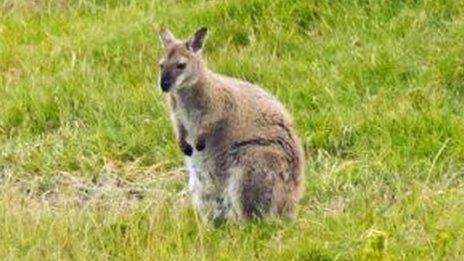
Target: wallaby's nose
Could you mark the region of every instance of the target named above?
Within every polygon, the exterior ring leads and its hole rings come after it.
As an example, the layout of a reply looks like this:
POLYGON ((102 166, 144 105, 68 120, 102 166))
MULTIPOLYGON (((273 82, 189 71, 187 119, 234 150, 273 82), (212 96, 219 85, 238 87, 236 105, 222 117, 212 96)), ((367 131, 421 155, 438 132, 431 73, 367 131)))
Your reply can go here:
POLYGON ((161 86, 162 91, 164 92, 168 92, 172 84, 172 80, 171 77, 167 76, 162 76, 160 84, 161 86))

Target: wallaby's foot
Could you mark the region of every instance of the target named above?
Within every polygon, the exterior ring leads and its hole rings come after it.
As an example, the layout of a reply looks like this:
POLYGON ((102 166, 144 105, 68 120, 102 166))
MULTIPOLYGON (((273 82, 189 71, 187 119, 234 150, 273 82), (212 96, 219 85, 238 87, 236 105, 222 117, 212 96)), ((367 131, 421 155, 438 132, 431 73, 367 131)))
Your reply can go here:
POLYGON ((185 142, 180 142, 180 147, 182 151, 185 155, 190 157, 193 153, 193 149, 191 145, 186 142, 184 141, 185 142))
POLYGON ((199 139, 196 144, 195 147, 197 151, 201 151, 205 149, 206 145, 206 143, 205 139, 199 139))

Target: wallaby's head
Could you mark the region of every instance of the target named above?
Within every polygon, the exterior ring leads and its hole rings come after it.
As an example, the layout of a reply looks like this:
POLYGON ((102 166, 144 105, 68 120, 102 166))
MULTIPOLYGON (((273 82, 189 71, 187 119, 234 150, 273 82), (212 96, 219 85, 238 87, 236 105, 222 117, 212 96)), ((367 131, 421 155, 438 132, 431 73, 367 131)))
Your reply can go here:
POLYGON ((161 89, 165 92, 175 89, 185 88, 193 85, 197 82, 204 68, 201 56, 201 52, 208 30, 206 27, 202 27, 194 33, 194 34, 189 40, 185 41, 176 39, 172 33, 165 29, 160 29, 160 39, 164 48, 164 54, 159 64, 160 66, 160 83, 161 89))

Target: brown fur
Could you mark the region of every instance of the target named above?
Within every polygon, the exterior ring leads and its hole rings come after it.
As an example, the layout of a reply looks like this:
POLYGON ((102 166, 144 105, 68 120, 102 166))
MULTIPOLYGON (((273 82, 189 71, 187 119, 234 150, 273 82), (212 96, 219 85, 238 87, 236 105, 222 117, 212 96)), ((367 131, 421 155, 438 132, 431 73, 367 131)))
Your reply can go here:
POLYGON ((210 219, 217 220, 231 219, 240 220, 261 216, 266 213, 290 217, 294 215, 295 205, 299 199, 302 191, 302 171, 303 160, 300 142, 293 129, 291 118, 281 104, 272 96, 256 85, 219 75, 208 70, 201 56, 201 47, 206 34, 205 29, 201 29, 187 42, 177 40, 167 31, 161 31, 161 38, 165 47, 162 74, 173 76, 175 82, 169 92, 169 100, 171 115, 182 150, 189 144, 194 150, 186 159, 190 172, 190 187, 195 206, 210 219), (174 68, 179 62, 186 63, 185 69, 180 70, 174 68), (191 43, 198 44, 192 48, 191 43))

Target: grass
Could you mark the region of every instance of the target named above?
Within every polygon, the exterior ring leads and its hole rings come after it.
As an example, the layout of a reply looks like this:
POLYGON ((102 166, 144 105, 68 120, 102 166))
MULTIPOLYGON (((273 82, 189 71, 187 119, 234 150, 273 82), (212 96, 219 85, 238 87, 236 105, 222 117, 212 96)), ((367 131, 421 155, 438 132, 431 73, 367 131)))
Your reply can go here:
POLYGON ((463 1, 276 1, 253 0, 222 1, 130 1, 50 1, 2 0, 0 4, 0 181, 0 257, 10 259, 221 259, 225 260, 270 259, 320 260, 347 259, 438 259, 458 260, 464 257, 464 7, 463 1), (186 37, 202 24, 212 28, 205 52, 210 67, 219 72, 258 83, 278 97, 292 113, 307 154, 305 193, 300 205, 298 218, 293 222, 271 220, 214 228, 200 222, 189 204, 181 154, 175 144, 162 95, 157 84, 157 63, 161 49, 155 27, 166 25, 179 36, 186 37), (105 203, 65 203, 54 206, 43 202, 44 195, 54 189, 54 178, 63 173, 89 183, 108 173, 151 192, 132 207, 119 207, 117 199, 107 198, 105 203))

